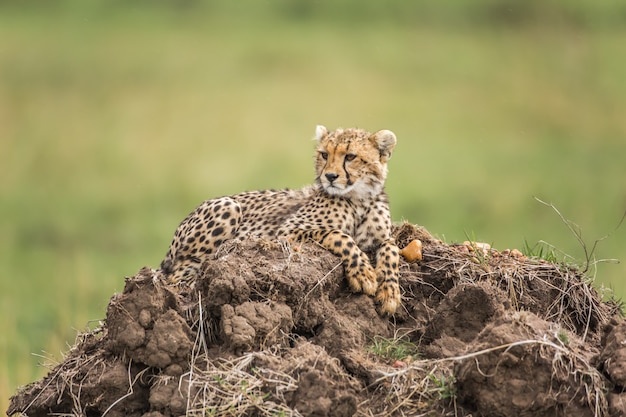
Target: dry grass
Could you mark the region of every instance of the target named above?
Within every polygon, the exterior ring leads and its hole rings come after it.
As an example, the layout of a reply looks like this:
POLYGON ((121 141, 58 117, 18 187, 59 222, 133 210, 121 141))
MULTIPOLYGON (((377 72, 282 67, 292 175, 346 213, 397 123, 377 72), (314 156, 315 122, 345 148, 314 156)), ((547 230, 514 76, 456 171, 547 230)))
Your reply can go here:
POLYGON ((493 281, 507 293, 512 306, 517 310, 530 310, 546 320, 562 324, 566 329, 581 335, 584 342, 591 332, 597 331, 599 323, 604 323, 619 311, 619 306, 612 303, 603 303, 601 298, 592 286, 589 278, 575 267, 522 256, 517 256, 508 251, 500 252, 494 249, 478 252, 466 245, 453 245, 437 244, 425 257, 424 265, 434 275, 441 275, 453 281, 455 285, 462 283, 473 283, 485 280, 493 281))
MULTIPOLYGON (((433 360, 418 360, 405 367, 389 372, 381 371, 383 375, 375 383, 378 394, 384 396, 385 409, 377 414, 370 410, 364 411, 361 415, 374 416, 384 416, 398 412, 402 415, 430 415, 433 409, 440 408, 442 415, 458 415, 454 385, 454 364, 469 360, 478 361, 481 356, 493 353, 505 353, 514 347, 523 346, 534 346, 540 357, 551 362, 553 379, 561 381, 573 380, 584 392, 582 396, 593 411, 596 417, 608 416, 608 407, 604 393, 605 387, 602 375, 588 361, 585 357, 557 342, 548 340, 551 335, 545 335, 547 339, 527 339, 505 344, 458 356, 433 360), (452 405, 452 411, 444 406, 452 405), (442 404, 437 407, 438 401, 442 404)), ((559 393, 551 393, 556 397, 559 393)), ((572 386, 568 385, 566 391, 572 386)), ((362 405, 367 406, 368 401, 362 405)))
POLYGON ((447 415, 446 406, 450 403, 455 405, 456 399, 454 395, 452 382, 454 378, 451 364, 430 360, 420 360, 412 363, 405 367, 392 371, 380 369, 382 375, 371 387, 374 391, 374 395, 360 406, 358 415, 376 417, 381 417, 391 415, 411 415, 415 416, 430 415, 435 410, 443 415, 447 415))
POLYGON ((196 358, 191 370, 180 379, 180 389, 185 391, 188 399, 187 410, 187 415, 198 416, 227 416, 255 414, 265 416, 288 415, 300 415, 285 404, 284 393, 297 390, 298 382, 286 373, 268 369, 260 369, 253 366, 255 359, 261 356, 278 356, 276 352, 264 351, 248 353, 231 360, 196 358))

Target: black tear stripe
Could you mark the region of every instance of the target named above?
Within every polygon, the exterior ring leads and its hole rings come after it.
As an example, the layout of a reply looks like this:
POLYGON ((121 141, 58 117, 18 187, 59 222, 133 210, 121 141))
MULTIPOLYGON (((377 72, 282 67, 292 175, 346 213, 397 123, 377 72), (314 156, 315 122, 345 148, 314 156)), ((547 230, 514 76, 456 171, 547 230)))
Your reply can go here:
POLYGON ((344 159, 343 168, 346 175, 347 185, 353 185, 353 181, 352 183, 351 177, 345 166, 345 161, 344 159))
MULTIPOLYGON (((346 160, 344 156, 343 165, 343 169, 346 175, 347 185, 353 185, 350 174, 346 168, 346 160)), ((349 142, 346 148, 346 154, 348 153, 350 146, 351 142, 350 144, 349 142)))

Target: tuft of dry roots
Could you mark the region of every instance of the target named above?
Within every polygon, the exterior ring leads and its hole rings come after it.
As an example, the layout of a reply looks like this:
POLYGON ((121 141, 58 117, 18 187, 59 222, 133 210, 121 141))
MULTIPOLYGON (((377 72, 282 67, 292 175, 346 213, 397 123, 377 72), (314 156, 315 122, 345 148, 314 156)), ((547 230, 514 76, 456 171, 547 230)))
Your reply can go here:
POLYGON ((196 416, 257 415, 269 416, 278 415, 293 415, 291 408, 286 405, 283 394, 296 390, 299 382, 285 373, 267 369, 254 368, 253 363, 260 357, 277 356, 276 352, 266 351, 248 353, 230 360, 220 359, 211 361, 206 358, 196 360, 191 370, 182 376, 180 380, 180 390, 186 390, 189 401, 187 407, 187 415, 196 416))

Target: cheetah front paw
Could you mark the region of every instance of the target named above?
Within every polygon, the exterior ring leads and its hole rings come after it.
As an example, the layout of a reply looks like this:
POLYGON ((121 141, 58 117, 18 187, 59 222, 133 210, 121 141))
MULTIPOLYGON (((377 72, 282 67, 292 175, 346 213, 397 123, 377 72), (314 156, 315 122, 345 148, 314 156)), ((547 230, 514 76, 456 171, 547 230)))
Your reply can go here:
POLYGON ((346 271, 348 282, 351 289, 355 292, 361 292, 368 295, 374 295, 378 287, 375 270, 368 264, 364 264, 359 267, 350 269, 346 271))
POLYGON ((376 297, 376 302, 378 305, 378 310, 380 314, 384 314, 393 315, 401 303, 401 298, 399 289, 397 284, 390 282, 383 282, 377 292, 376 297))

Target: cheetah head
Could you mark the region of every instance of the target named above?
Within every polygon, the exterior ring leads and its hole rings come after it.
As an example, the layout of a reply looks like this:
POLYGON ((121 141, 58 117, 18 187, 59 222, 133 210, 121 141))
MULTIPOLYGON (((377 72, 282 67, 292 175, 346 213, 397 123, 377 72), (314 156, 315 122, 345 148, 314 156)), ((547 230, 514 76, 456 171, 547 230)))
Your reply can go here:
POLYGON ((370 199, 376 196, 382 191, 387 175, 387 164, 396 143, 396 137, 394 133, 388 130, 382 130, 372 134, 360 129, 338 129, 332 132, 328 131, 325 126, 317 126, 315 138, 318 143, 315 168, 316 168, 316 181, 328 194, 342 196, 347 198, 370 199))

